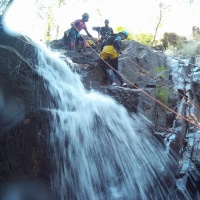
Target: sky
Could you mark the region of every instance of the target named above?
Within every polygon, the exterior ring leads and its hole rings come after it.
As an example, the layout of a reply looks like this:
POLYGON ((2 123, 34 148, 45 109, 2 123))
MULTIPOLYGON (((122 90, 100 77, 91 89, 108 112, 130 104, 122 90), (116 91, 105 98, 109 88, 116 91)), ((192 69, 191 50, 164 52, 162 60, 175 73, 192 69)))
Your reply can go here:
MULTIPOLYGON (((77 19, 80 19, 83 13, 87 12, 90 16, 89 21, 86 23, 89 31, 94 37, 97 37, 97 33, 91 29, 94 26, 103 26, 105 18, 110 20, 110 26, 115 30, 119 26, 123 26, 133 33, 154 33, 157 24, 159 12, 158 7, 158 3, 153 3, 157 0, 124 0, 120 2, 113 2, 113 0, 74 0, 57 11, 57 16, 61 29, 59 37, 63 37, 63 32, 69 28, 71 22, 77 19), (101 16, 97 11, 98 8, 100 10, 101 16)), ((176 32, 177 34, 189 37, 192 33, 192 26, 200 26, 200 6, 190 6, 184 3, 179 3, 175 0, 164 0, 165 5, 171 5, 170 10, 166 8, 163 18, 161 26, 158 33, 161 37, 164 32, 176 32)), ((42 37, 45 25, 37 15, 37 9, 35 6, 35 0, 14 0, 14 3, 7 13, 6 20, 8 27, 24 33, 33 38, 38 39, 42 37)), ((48 0, 40 0, 42 1, 48 3, 48 0)))

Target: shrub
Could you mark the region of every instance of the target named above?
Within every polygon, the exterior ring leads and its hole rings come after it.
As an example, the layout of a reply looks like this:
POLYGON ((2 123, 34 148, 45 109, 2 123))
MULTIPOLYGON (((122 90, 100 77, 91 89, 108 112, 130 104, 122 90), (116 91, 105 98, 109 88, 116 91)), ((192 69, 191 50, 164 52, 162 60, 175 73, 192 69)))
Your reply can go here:
POLYGON ((157 99, 159 99, 163 104, 167 105, 168 101, 168 98, 170 90, 168 87, 164 86, 158 86, 156 89, 156 95, 157 99))
MULTIPOLYGON (((127 28, 122 26, 118 26, 120 27, 117 27, 116 32, 121 32, 119 31, 125 30, 129 33, 128 40, 135 40, 135 41, 147 46, 149 46, 152 40, 154 35, 149 33, 146 33, 134 34, 127 28)), ((155 41, 155 43, 156 45, 158 41, 155 41)))
POLYGON ((165 66, 161 66, 161 67, 154 68, 153 70, 157 75, 159 77, 163 79, 165 78, 165 76, 164 72, 166 71, 166 67, 165 66))

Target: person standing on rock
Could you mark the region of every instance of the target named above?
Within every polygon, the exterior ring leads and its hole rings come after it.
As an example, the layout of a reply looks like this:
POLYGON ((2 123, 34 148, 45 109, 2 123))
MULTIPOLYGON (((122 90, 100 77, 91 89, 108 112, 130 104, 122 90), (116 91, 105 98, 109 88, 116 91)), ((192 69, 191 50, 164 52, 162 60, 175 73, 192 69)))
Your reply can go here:
POLYGON ((78 19, 71 23, 71 27, 72 26, 69 30, 64 33, 64 39, 65 43, 69 45, 71 50, 75 50, 75 46, 77 43, 80 47, 81 48, 77 51, 85 51, 86 49, 86 42, 82 36, 81 36, 79 32, 84 29, 88 36, 92 38, 92 36, 88 31, 85 22, 88 22, 89 16, 89 14, 88 13, 84 13, 82 16, 82 19, 78 19))
POLYGON ((93 27, 92 29, 98 32, 98 37, 100 34, 100 39, 98 41, 100 44, 105 40, 112 34, 114 34, 113 30, 109 25, 109 20, 107 19, 105 19, 104 24, 105 22, 105 26, 99 27, 93 27))
POLYGON ((121 40, 127 39, 128 38, 128 34, 126 31, 122 31, 109 37, 103 42, 102 47, 101 53, 100 55, 101 59, 100 64, 110 80, 111 80, 113 86, 116 86, 115 77, 115 75, 120 82, 122 87, 127 87, 127 85, 124 81, 122 76, 118 73, 118 60, 119 54, 123 54, 121 47, 121 40))

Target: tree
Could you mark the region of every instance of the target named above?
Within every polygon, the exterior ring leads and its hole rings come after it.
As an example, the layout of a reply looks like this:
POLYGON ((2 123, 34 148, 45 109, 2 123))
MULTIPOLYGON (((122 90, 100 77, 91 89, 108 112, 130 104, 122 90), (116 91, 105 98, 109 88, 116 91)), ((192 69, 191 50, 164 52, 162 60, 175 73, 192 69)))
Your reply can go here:
POLYGON ((163 2, 159 2, 159 12, 158 21, 156 26, 154 35, 152 40, 150 44, 151 47, 153 47, 156 40, 156 35, 157 37, 158 30, 161 24, 162 18, 163 20, 163 14, 165 10, 166 12, 166 9, 170 7, 169 5, 165 5, 163 2))
POLYGON ((36 2, 38 10, 38 15, 44 23, 46 26, 44 35, 44 39, 45 41, 49 41, 53 39, 57 39, 60 29, 59 19, 60 17, 60 8, 64 5, 71 0, 56 0, 58 1, 53 0, 49 0, 47 4, 46 1, 39 0, 36 2))
MULTIPOLYGON (((58 0, 58 13, 61 13, 59 12, 61 7, 61 6, 65 4, 66 2, 66 0, 58 0)), ((56 29, 56 39, 58 39, 59 32, 60 28, 60 25, 58 21, 56 29)))
POLYGON ((103 20, 103 15, 100 9, 98 8, 97 7, 96 11, 100 17, 101 20, 103 20))
POLYGON ((45 40, 48 41, 49 41, 53 38, 51 38, 52 27, 55 26, 54 21, 53 12, 52 7, 49 6, 48 8, 47 17, 47 28, 45 36, 45 40))

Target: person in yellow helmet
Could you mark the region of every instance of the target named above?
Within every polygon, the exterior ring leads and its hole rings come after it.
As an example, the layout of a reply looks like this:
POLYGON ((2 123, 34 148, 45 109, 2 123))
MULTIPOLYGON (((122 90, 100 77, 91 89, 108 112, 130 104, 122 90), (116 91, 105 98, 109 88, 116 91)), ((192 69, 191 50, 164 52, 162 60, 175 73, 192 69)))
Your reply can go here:
POLYGON ((118 60, 119 54, 123 54, 121 47, 121 40, 127 39, 128 35, 129 34, 125 31, 124 31, 119 32, 119 33, 109 37, 103 42, 102 46, 102 50, 100 55, 101 59, 100 63, 108 77, 114 86, 117 85, 115 81, 115 77, 117 77, 117 78, 121 84, 122 87, 127 87, 127 85, 124 81, 122 76, 117 72, 118 70, 118 60), (105 61, 110 65, 105 64, 104 60, 105 61))

